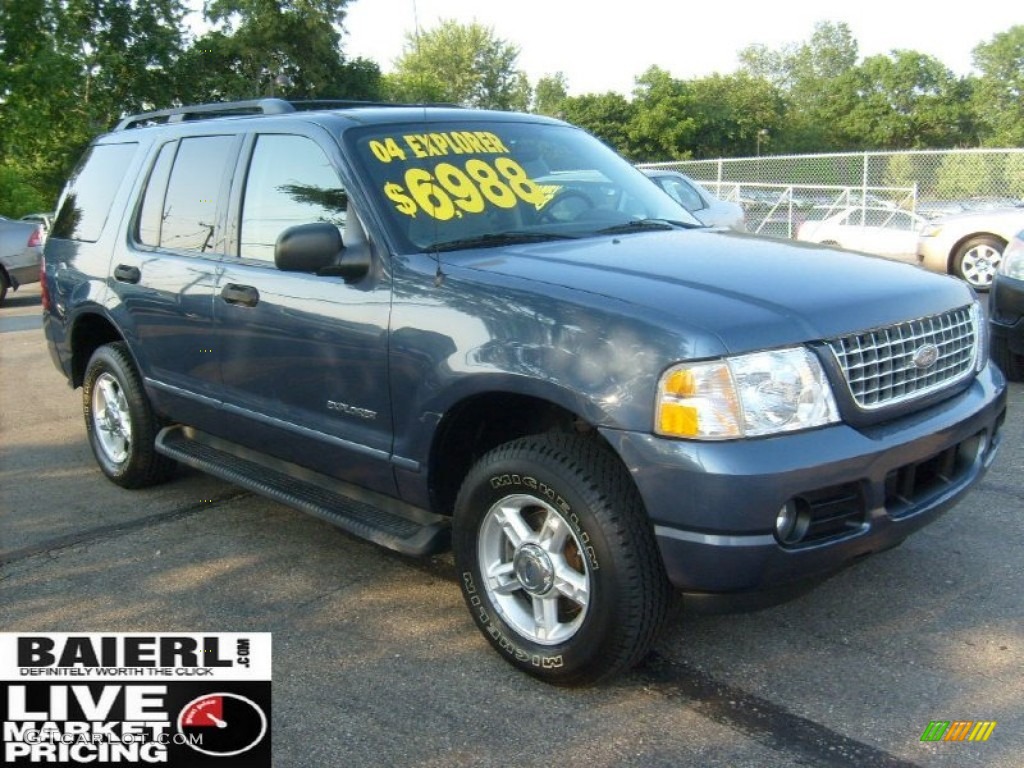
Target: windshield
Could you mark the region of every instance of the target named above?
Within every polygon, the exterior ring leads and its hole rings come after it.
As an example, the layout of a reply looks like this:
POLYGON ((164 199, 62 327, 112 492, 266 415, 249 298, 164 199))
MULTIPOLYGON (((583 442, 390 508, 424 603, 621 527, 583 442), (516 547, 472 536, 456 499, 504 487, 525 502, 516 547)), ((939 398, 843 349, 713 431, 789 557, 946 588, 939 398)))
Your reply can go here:
POLYGON ((455 123, 429 123, 416 130, 408 124, 373 127, 346 132, 346 138, 370 181, 372 193, 404 252, 440 250, 449 251, 526 242, 620 234, 649 229, 700 226, 697 220, 636 169, 596 139, 578 129, 563 125, 525 122, 467 121, 455 123))

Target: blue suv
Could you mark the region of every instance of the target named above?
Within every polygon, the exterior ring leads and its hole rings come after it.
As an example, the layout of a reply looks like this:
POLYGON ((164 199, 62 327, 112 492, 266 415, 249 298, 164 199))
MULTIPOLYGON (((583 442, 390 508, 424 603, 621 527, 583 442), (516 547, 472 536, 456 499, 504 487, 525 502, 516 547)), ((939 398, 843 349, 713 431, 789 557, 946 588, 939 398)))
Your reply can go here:
POLYGON ((44 321, 52 358, 73 387, 82 387, 88 437, 103 474, 126 488, 165 481, 180 462, 316 515, 383 546, 416 556, 451 548, 467 605, 482 634, 509 663, 552 683, 575 686, 603 679, 641 660, 656 637, 675 589, 700 602, 758 602, 816 581, 869 553, 892 547, 956 503, 994 459, 1005 412, 1005 380, 987 359, 982 310, 970 289, 958 281, 881 259, 707 228, 599 140, 561 121, 530 115, 418 106, 264 101, 183 107, 133 116, 93 142, 66 186, 45 252, 44 321))

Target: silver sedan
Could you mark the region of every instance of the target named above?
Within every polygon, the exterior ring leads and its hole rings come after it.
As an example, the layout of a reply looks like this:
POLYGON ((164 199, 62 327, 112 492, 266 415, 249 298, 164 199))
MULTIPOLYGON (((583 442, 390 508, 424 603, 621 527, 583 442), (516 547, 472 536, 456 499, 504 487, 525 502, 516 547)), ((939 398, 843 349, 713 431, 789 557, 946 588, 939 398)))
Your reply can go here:
POLYGON ((1024 206, 950 216, 929 224, 922 232, 918 242, 917 256, 920 263, 929 270, 958 276, 977 290, 988 290, 999 266, 1005 246, 1024 226, 1024 206))
POLYGON ((729 228, 739 231, 746 231, 744 209, 738 204, 717 198, 692 179, 676 170, 660 169, 642 169, 645 174, 668 194, 704 224, 708 226, 729 228))
POLYGON ((45 237, 44 227, 36 221, 17 221, 0 217, 0 303, 2 303, 9 289, 17 290, 20 285, 39 281, 39 271, 45 237))

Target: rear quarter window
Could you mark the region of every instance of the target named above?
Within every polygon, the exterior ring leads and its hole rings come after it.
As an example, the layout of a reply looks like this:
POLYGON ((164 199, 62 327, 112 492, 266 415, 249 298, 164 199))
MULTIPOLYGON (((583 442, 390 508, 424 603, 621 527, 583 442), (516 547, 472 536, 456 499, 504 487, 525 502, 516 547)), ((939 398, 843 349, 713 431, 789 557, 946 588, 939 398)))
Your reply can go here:
POLYGON ((87 152, 66 185, 64 196, 51 235, 52 237, 93 243, 99 239, 110 212, 111 205, 119 188, 127 176, 127 171, 138 147, 137 143, 126 143, 93 145, 87 152))

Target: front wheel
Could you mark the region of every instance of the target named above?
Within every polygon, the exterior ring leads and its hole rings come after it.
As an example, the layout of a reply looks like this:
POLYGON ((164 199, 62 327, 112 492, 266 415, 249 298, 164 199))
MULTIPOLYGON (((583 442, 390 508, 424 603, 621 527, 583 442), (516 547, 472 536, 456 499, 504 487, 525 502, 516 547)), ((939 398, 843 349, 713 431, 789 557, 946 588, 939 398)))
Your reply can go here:
POLYGON ((953 261, 953 270, 956 276, 960 277, 977 290, 988 290, 996 273, 1002 258, 1002 253, 1006 244, 998 238, 990 235, 983 235, 972 238, 964 243, 957 251, 953 261))
POLYGON ((575 435, 549 435, 520 439, 489 452, 472 468, 460 491, 454 515, 453 548, 465 600, 480 630, 507 662, 534 676, 559 685, 584 685, 606 678, 635 664, 647 653, 665 619, 670 593, 661 558, 636 489, 614 457, 599 444, 575 435))
POLYGON ((89 441, 95 457, 102 471, 111 481, 125 488, 137 488, 156 484, 167 479, 173 473, 174 461, 155 452, 155 440, 159 425, 125 344, 119 341, 99 347, 91 357, 83 380, 83 409, 89 441))

